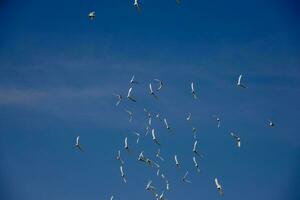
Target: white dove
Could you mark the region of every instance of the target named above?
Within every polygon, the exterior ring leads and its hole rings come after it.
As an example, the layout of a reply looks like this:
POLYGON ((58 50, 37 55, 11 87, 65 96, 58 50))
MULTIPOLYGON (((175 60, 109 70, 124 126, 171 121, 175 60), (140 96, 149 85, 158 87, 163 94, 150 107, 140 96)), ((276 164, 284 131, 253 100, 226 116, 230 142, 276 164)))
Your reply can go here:
POLYGON ((156 157, 160 159, 162 161, 164 161, 164 159, 161 155, 160 150, 159 148, 156 153, 156 157))
POLYGON ((118 106, 122 100, 123 98, 121 94, 118 94, 114 93, 112 94, 118 98, 117 104, 116 102, 116 106, 118 106))
POLYGON ((240 74, 237 82, 237 86, 241 87, 242 88, 248 88, 246 86, 241 83, 242 75, 243 74, 240 74))
POLYGON ((78 149, 82 152, 83 152, 83 150, 80 145, 80 141, 78 140, 80 140, 80 136, 77 136, 76 139, 75 147, 78 149))
POLYGON ((134 88, 130 87, 128 91, 127 98, 132 101, 135 102, 137 101, 132 97, 132 89, 134 88))
POLYGON ((96 12, 95 11, 91 11, 88 15, 88 16, 90 20, 94 20, 96 16, 96 12))
POLYGON ((159 86, 158 85, 157 91, 161 90, 163 86, 163 82, 162 81, 158 79, 153 79, 158 82, 159 86))
POLYGON ((123 167, 121 164, 120 169, 121 176, 123 179, 124 183, 126 183, 127 182, 124 171, 123 172, 123 167))
POLYGON ((171 128, 168 123, 166 118, 164 118, 164 123, 167 129, 170 130, 171 128))
POLYGON ((155 131, 153 128, 151 132, 152 138, 152 139, 157 145, 161 145, 160 144, 157 138, 156 139, 155 131))
POLYGON ((135 75, 133 75, 130 81, 130 84, 138 84, 137 80, 136 82, 135 79, 135 75))
POLYGON ((194 99, 198 99, 197 98, 194 87, 194 83, 192 81, 191 86, 191 92, 193 96, 194 99))
POLYGON ((191 181, 187 179, 188 173, 188 171, 187 171, 184 176, 183 176, 181 180, 183 181, 181 182, 190 183, 191 183, 191 181))
POLYGON ((149 85, 150 95, 151 95, 156 99, 158 99, 157 95, 154 93, 151 83, 149 85))
POLYGON ((194 155, 193 158, 194 165, 196 168, 198 173, 200 173, 200 169, 198 164, 196 160, 196 157, 194 155))
POLYGON ((274 127, 275 125, 271 120, 267 120, 269 121, 269 125, 270 127, 274 127))
POLYGON ((219 183, 217 178, 214 179, 216 187, 221 197, 222 195, 223 197, 223 189, 221 185, 219 183))
POLYGON ((240 137, 236 135, 232 132, 230 134, 233 138, 234 136, 234 138, 236 141, 237 147, 239 147, 240 149, 241 145, 241 141, 240 137))
POLYGON ((119 149, 117 154, 116 159, 120 161, 121 165, 125 164, 124 163, 124 162, 121 157, 121 152, 119 149))
POLYGON ((180 165, 176 154, 174 157, 175 163, 178 168, 180 168, 180 165))
POLYGON ((135 134, 137 137, 136 143, 138 144, 140 139, 141 134, 135 131, 132 133, 135 134))
POLYGON ((129 116, 129 122, 131 122, 133 117, 133 113, 131 111, 127 110, 124 111, 127 112, 129 116))

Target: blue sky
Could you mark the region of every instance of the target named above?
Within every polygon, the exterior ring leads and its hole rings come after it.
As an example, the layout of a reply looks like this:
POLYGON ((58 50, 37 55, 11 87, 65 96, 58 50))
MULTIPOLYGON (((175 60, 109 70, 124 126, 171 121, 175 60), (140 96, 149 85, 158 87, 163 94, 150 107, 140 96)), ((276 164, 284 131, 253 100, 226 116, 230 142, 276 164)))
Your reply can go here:
POLYGON ((166 160, 161 166, 171 185, 171 191, 165 195, 169 200, 176 200, 188 198, 219 199, 213 180, 217 176, 224 188, 224 199, 263 199, 267 200, 286 199, 290 200, 299 199, 300 138, 297 130, 300 116, 300 52, 299 5, 294 1, 247 1, 230 0, 226 1, 183 1, 179 7, 174 1, 140 1, 142 12, 139 16, 135 11, 131 1, 67 0, 38 1, 2 0, 0 4, 0 140, 0 198, 8 200, 92 199, 108 199, 112 193, 118 199, 153 199, 143 188, 150 178, 161 191, 164 186, 153 170, 136 161, 136 154, 144 148, 146 155, 154 159, 156 148, 149 137, 143 137, 139 145, 134 144, 135 138, 131 131, 144 131, 146 118, 143 112, 144 107, 154 113, 159 112, 167 118, 173 130, 171 136, 157 120, 153 122, 161 142, 161 151, 166 160), (193 142, 191 128, 184 119, 190 111, 193 115, 193 124, 198 130, 199 149, 205 156, 199 161, 201 173, 197 176, 193 167, 191 150, 193 142), (123 185, 119 170, 119 164, 115 159, 115 154, 123 145, 123 140, 127 135, 134 152, 130 155, 122 151, 128 183, 123 185), (113 92, 125 94, 129 87, 128 83, 133 73, 140 83, 133 88, 137 103, 125 101, 116 107, 113 92), (165 86, 159 94, 159 101, 155 101, 148 93, 147 86, 155 77, 164 81, 165 86), (237 149, 230 135, 232 130, 242 138, 242 149, 237 149), (84 153, 77 152, 73 147, 76 135, 80 135, 84 153), (235 86, 237 78, 241 72, 248 89, 243 90, 235 86), (192 184, 182 184, 179 180, 186 170, 190 171, 192 184), (193 80, 199 97, 195 102, 192 98, 189 83, 193 80), (181 170, 176 169, 173 158, 176 153, 183 164, 181 170), (217 114, 222 120, 221 128, 217 129, 212 114, 217 114), (129 123, 125 108, 134 111, 134 121, 129 123), (89 21, 86 14, 93 9, 97 15, 95 21, 89 21), (269 117, 277 124, 273 129, 268 126, 269 117))

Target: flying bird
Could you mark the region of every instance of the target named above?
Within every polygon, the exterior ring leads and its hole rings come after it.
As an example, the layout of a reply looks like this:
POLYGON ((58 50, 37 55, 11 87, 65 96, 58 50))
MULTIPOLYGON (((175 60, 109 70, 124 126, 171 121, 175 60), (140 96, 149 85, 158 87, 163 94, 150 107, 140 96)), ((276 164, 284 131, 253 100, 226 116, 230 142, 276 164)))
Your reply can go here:
POLYGON ((175 163, 178 168, 180 168, 180 165, 176 154, 174 157, 175 163))
POLYGON ((156 189, 152 184, 152 180, 148 181, 148 182, 145 189, 149 191, 150 191, 154 192, 156 189))
POLYGON ((90 20, 94 20, 96 16, 96 12, 95 11, 91 11, 88 15, 88 16, 90 20))
POLYGON ((78 149, 82 152, 83 152, 83 150, 80 145, 80 141, 78 140, 80 140, 80 136, 77 136, 76 139, 75 147, 78 149))
POLYGON ((155 131, 153 128, 151 132, 152 138, 152 139, 157 145, 161 145, 160 144, 157 138, 156 139, 155 131))
POLYGON ((132 101, 135 102, 137 101, 132 97, 132 89, 134 88, 130 87, 128 91, 127 98, 132 101))
POLYGON ((124 142, 124 147, 127 152, 129 152, 128 139, 129 138, 125 137, 124 142))
POLYGON ((192 114, 190 113, 189 113, 186 119, 187 121, 191 121, 192 114))
POLYGON ((114 198, 113 194, 110 199, 111 200, 115 199, 114 198))
POLYGON ((154 93, 151 82, 149 85, 150 95, 152 95, 157 101, 158 98, 156 94, 154 93))
POLYGON ((235 135, 232 131, 230 134, 233 138, 234 136, 234 138, 236 141, 237 148, 238 146, 240 149, 241 144, 241 140, 239 136, 235 135))
POLYGON ((170 191, 170 187, 169 182, 170 181, 166 180, 166 190, 169 191, 170 191))
POLYGON ((141 137, 140 133, 139 133, 135 131, 132 133, 135 134, 137 137, 136 143, 138 144, 140 139, 140 135, 141 137))
POLYGON ((163 82, 162 81, 158 79, 153 79, 158 82, 159 86, 158 85, 157 91, 161 90, 163 86, 163 82))
POLYGON ((192 127, 192 131, 194 139, 198 138, 197 137, 197 129, 194 127, 192 127))
POLYGON ((237 86, 241 87, 242 88, 248 88, 243 84, 241 82, 242 78, 242 74, 240 74, 237 82, 237 86))
POLYGON ((191 92, 193 96, 194 99, 198 99, 197 98, 194 87, 194 83, 192 81, 191 86, 191 92))
POLYGON ((121 94, 116 94, 114 93, 112 94, 118 98, 118 101, 116 102, 116 106, 118 106, 122 100, 123 98, 121 94))
POLYGON ((133 113, 131 111, 127 110, 124 111, 127 112, 129 116, 129 122, 131 122, 133 117, 133 113))
POLYGON ((124 171, 123 172, 123 167, 121 164, 120 169, 121 176, 123 179, 124 183, 126 183, 127 182, 124 171))
POLYGON ((220 118, 218 116, 214 115, 213 114, 213 119, 214 117, 217 122, 217 127, 220 128, 220 118))
POLYGON ((200 173, 200 169, 195 156, 193 156, 193 160, 195 168, 196 168, 198 173, 200 173))
POLYGON ((162 161, 164 161, 164 159, 161 155, 160 150, 159 148, 156 153, 156 157, 160 159, 162 161))
POLYGON ((150 127, 152 123, 151 114, 146 108, 144 108, 144 112, 145 112, 148 118, 148 124, 150 127))
POLYGON ((121 157, 121 152, 119 149, 117 154, 116 159, 120 161, 121 165, 125 164, 124 163, 124 162, 121 157))
POLYGON ((139 0, 134 0, 134 6, 140 14, 141 11, 140 7, 138 1, 139 0))
POLYGON ((146 162, 146 159, 144 155, 143 156, 143 151, 139 154, 138 159, 138 161, 146 162))
POLYGON ((168 119, 164 118, 164 123, 167 129, 170 130, 171 128, 168 124, 167 120, 168 119))
POLYGON ((187 183, 191 183, 191 181, 187 179, 188 174, 188 170, 182 178, 181 181, 187 183))
POLYGON ((196 140, 194 143, 192 151, 193 151, 193 153, 200 157, 202 157, 202 155, 200 155, 197 151, 197 145, 198 141, 196 140))
POLYGON ((135 75, 133 75, 130 81, 130 84, 138 84, 137 80, 136 82, 135 79, 135 75))
POLYGON ((217 178, 214 179, 216 187, 221 197, 222 195, 223 197, 223 189, 221 185, 219 183, 217 178))
POLYGON ((274 127, 276 125, 270 120, 268 120, 269 124, 270 127, 274 127))

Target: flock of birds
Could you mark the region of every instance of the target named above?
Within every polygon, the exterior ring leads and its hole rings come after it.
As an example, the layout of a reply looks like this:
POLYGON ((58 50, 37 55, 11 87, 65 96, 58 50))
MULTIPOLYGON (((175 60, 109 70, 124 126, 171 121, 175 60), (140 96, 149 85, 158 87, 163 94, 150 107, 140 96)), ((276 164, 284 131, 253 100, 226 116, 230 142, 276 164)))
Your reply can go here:
MULTIPOLYGON (((157 169, 156 176, 160 176, 165 183, 165 189, 161 192, 158 191, 151 180, 146 184, 145 190, 151 192, 153 195, 155 200, 165 200, 165 190, 170 191, 170 186, 169 182, 164 173, 161 173, 159 163, 154 161, 150 159, 144 155, 144 150, 138 156, 137 160, 144 163, 157 169)), ((130 81, 131 88, 130 86, 125 99, 122 94, 113 94, 117 99, 116 106, 126 99, 133 102, 137 101, 133 94, 133 86, 139 83, 135 80, 135 76, 133 75, 130 81)), ((160 146, 160 142, 153 127, 151 129, 152 121, 152 114, 148 110, 144 108, 144 112, 146 113, 148 119, 145 136, 147 136, 151 131, 151 137, 155 145, 160 146)), ((194 142, 192 150, 193 154, 194 154, 193 159, 194 166, 197 172, 200 173, 200 168, 197 159, 203 157, 197 150, 197 145, 198 143, 196 135, 197 129, 194 127, 192 127, 192 132, 194 136, 194 142)), ((149 93, 154 99, 158 100, 158 96, 157 94, 164 86, 163 81, 158 79, 154 79, 157 83, 157 88, 153 89, 151 82, 149 85, 149 93)), ((121 156, 121 152, 122 151, 118 150, 116 158, 120 163, 120 174, 122 179, 124 183, 127 183, 127 177, 123 167, 125 163, 121 156)), ((216 176, 214 179, 215 186, 220 196, 223 196, 223 188, 216 176)), ((164 123, 166 129, 170 130, 171 128, 166 118, 161 119, 159 112, 154 116, 164 123)), ((237 147, 240 148, 241 146, 241 138, 237 135, 232 132, 230 134, 235 141, 237 147)), ((238 78, 236 85, 241 88, 246 89, 247 87, 242 81, 242 73, 238 78)), ((186 183, 192 183, 188 177, 189 173, 187 170, 184 175, 181 179, 181 182, 186 183)), ((197 95, 194 84, 195 83, 191 82, 191 92, 193 99, 197 99, 197 95)), ((164 162, 165 160, 161 155, 160 147, 158 149, 155 156, 160 162, 164 162)), ((124 142, 124 147, 125 151, 130 152, 131 150, 128 143, 128 137, 125 137, 124 142)), ((77 135, 75 147, 79 150, 83 152, 83 150, 80 144, 80 137, 77 135)), ((141 12, 141 8, 139 4, 138 0, 134 0, 133 6, 139 12, 141 12)), ((96 11, 92 11, 88 14, 89 20, 94 20, 96 17, 96 11)), ((221 121, 219 117, 213 114, 213 118, 217 121, 217 126, 219 129, 221 125, 221 121)), ((130 123, 133 119, 133 112, 129 110, 125 110, 129 118, 130 123)), ((178 157, 174 154, 174 161, 177 168, 181 167, 178 157)), ((141 134, 137 132, 133 132, 136 137, 136 143, 138 144, 141 136, 141 134)), ((192 115, 190 112, 186 118, 187 121, 191 121, 192 115)), ((270 127, 276 126, 271 120, 267 120, 270 127)), ((180 4, 180 0, 176 0, 176 4, 180 4)), ((113 194, 110 199, 111 200, 115 199, 114 198, 113 194)))
MULTIPOLYGON (((136 10, 140 13, 141 12, 141 8, 138 0, 134 0, 134 1, 133 5, 136 10)), ((88 16, 90 20, 94 20, 96 17, 96 12, 95 11, 91 11, 88 15, 88 16)), ((180 4, 181 1, 180 0, 176 0, 176 3, 179 4, 180 4)))
MULTIPOLYGON (((157 149, 155 156, 157 161, 155 161, 145 156, 144 151, 141 151, 137 157, 138 161, 152 167, 156 169, 156 175, 160 177, 164 181, 163 184, 165 184, 165 189, 160 192, 150 179, 145 186, 145 190, 153 194, 154 200, 165 200, 166 192, 170 192, 170 186, 169 181, 166 176, 161 170, 160 163, 161 162, 167 161, 162 157, 160 147, 161 143, 157 136, 155 129, 152 125, 152 115, 157 119, 162 123, 163 123, 165 128, 170 131, 172 128, 169 124, 166 117, 162 118, 159 113, 154 115, 144 108, 145 113, 147 118, 146 124, 146 131, 144 136, 151 135, 152 140, 157 149)), ((117 99, 116 106, 118 106, 121 102, 126 100, 134 103, 138 101, 133 94, 134 88, 139 82, 135 80, 135 76, 133 75, 129 82, 130 86, 127 93, 127 97, 123 97, 123 95, 114 93, 113 94, 117 99)), ((197 160, 204 156, 198 152, 197 147, 198 142, 196 134, 196 128, 192 126, 192 131, 194 135, 194 141, 192 150, 193 154, 192 158, 195 169, 197 173, 200 173, 200 168, 197 160)), ((158 79, 154 79, 155 82, 157 82, 157 86, 155 89, 150 82, 149 86, 149 95, 153 97, 156 100, 158 100, 158 94, 164 86, 164 82, 158 79)), ((118 150, 116 157, 120 164, 119 170, 122 180, 126 185, 127 181, 127 176, 124 167, 125 163, 121 156, 121 150, 118 150)), ((214 182, 216 189, 221 197, 224 194, 223 187, 220 183, 217 177, 215 177, 214 182)), ((132 150, 130 146, 129 147, 128 137, 124 137, 124 151, 132 155, 132 150)), ((241 147, 241 138, 237 135, 232 132, 230 134, 234 140, 238 149, 241 147)), ((247 87, 242 81, 242 74, 240 74, 236 83, 236 86, 245 90, 247 87)), ((193 81, 190 85, 191 95, 194 100, 198 99, 197 98, 197 94, 193 81)), ((184 175, 180 180, 183 183, 192 183, 188 176, 189 176, 189 171, 186 171, 184 175)), ((83 152, 83 149, 80 144, 80 138, 81 137, 77 136, 75 146, 79 151, 83 152)), ((177 168, 181 168, 181 164, 179 159, 175 153, 174 158, 174 163, 177 168)), ((137 132, 132 132, 136 137, 136 144, 139 144, 140 139, 143 135, 137 132)), ((132 121, 134 116, 132 111, 128 110, 124 110, 128 115, 129 122, 132 121)), ((221 125, 221 120, 217 115, 213 115, 213 117, 216 122, 219 129, 221 125)), ((190 122, 192 119, 192 115, 190 112, 186 118, 186 121, 190 122)), ((268 120, 268 124, 271 128, 276 125, 270 120, 268 120)), ((110 199, 113 200, 114 196, 112 195, 110 199)))

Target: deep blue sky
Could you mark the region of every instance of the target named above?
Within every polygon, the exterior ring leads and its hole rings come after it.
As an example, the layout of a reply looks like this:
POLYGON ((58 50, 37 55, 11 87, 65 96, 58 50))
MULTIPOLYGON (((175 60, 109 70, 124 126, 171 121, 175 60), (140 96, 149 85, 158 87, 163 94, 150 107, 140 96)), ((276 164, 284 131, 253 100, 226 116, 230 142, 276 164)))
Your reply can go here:
POLYGON ((139 16, 132 6, 133 1, 109 0, 53 0, 49 1, 31 0, 0 0, 0 199, 11 200, 51 200, 108 199, 112 193, 118 199, 152 199, 150 194, 143 190, 146 183, 150 178, 161 191, 163 186, 153 170, 136 161, 136 154, 143 148, 146 155, 153 158, 156 148, 149 137, 141 139, 140 145, 136 145, 132 131, 143 131, 146 121, 143 111, 144 106, 153 112, 159 112, 166 116, 175 133, 171 136, 156 120, 154 124, 162 144, 161 151, 167 161, 161 165, 170 182, 172 191, 165 196, 170 200, 191 199, 219 199, 213 180, 216 175, 226 191, 223 200, 251 200, 255 199, 274 200, 284 199, 293 200, 299 199, 300 136, 298 130, 300 115, 300 48, 299 5, 294 1, 229 0, 199 1, 182 0, 182 4, 178 7, 174 1, 139 1, 143 11, 139 16), (193 123, 198 129, 199 148, 205 156, 200 162, 201 174, 197 176, 193 167, 191 151, 193 140, 190 126, 186 123, 185 118, 190 111, 194 115, 193 123), (130 156, 122 152, 129 184, 123 185, 119 171, 119 164, 115 159, 116 151, 123 146, 123 140, 127 135, 134 151, 130 156), (116 108, 113 91, 125 95, 129 87, 128 81, 134 73, 140 84, 134 88, 134 94, 138 101, 136 104, 126 101, 116 108), (163 79, 165 84, 158 102, 148 95, 147 84, 155 78, 163 79), (244 80, 248 87, 245 91, 236 87, 235 82, 240 73, 244 73, 244 80), (187 185, 178 182, 185 170, 189 170, 193 184, 187 185), (242 138, 242 148, 238 150, 229 134, 232 130, 242 138), (85 152, 80 154, 73 146, 77 135, 81 135, 81 142, 85 152), (197 102, 192 99, 189 83, 195 81, 198 98, 197 102), (175 152, 183 164, 182 170, 176 169, 173 159, 175 152), (131 109, 136 116, 130 125, 124 109, 131 109), (217 129, 212 114, 220 115, 222 121, 221 128, 217 129), (86 14, 93 9, 97 15, 95 21, 89 21, 86 14), (268 126, 267 118, 273 119, 276 125, 273 129, 268 126))

